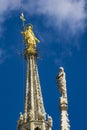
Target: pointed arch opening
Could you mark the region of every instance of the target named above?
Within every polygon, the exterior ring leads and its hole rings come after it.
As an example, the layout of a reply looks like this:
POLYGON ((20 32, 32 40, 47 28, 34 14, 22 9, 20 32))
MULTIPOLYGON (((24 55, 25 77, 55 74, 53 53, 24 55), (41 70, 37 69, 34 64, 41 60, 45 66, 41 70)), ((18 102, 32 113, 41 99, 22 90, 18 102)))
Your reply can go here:
POLYGON ((37 127, 33 130, 42 130, 38 127, 37 127))

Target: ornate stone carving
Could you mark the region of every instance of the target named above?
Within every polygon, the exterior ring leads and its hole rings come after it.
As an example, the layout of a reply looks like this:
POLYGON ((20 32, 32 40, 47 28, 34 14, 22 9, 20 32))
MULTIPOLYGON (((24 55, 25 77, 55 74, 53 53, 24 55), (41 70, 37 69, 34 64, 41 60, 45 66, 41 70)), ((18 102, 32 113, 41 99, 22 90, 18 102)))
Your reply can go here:
POLYGON ((48 123, 50 127, 52 127, 53 121, 52 122, 52 117, 48 115, 48 123))
POLYGON ((41 125, 35 125, 35 130, 41 130, 41 125))
POLYGON ((28 114, 29 120, 33 120, 34 116, 34 115, 32 110, 30 110, 28 114))
POLYGON ((27 113, 24 113, 24 123, 27 123, 27 113))
POLYGON ((65 98, 61 97, 60 100, 60 109, 63 110, 67 110, 68 108, 68 103, 67 98, 65 98))
POLYGON ((45 117, 43 113, 38 112, 38 120, 45 120, 45 117))

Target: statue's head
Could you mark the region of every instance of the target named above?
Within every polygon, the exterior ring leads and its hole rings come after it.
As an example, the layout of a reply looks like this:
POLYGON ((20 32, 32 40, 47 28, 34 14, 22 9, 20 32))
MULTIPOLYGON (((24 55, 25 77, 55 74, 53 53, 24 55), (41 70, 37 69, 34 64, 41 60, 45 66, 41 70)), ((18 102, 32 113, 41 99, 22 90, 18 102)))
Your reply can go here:
POLYGON ((30 24, 26 26, 28 27, 25 29, 27 29, 30 30, 28 29, 33 30, 33 26, 34 25, 30 24))
POLYGON ((59 71, 64 71, 64 69, 65 68, 61 67, 60 66, 59 71))

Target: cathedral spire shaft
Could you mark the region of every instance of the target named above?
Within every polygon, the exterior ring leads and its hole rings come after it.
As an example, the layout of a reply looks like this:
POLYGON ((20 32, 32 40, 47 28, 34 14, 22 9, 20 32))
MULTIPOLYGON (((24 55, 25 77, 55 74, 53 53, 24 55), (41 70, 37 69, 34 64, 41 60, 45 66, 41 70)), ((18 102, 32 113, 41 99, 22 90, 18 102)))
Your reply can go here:
POLYGON ((39 117, 37 116, 41 116, 40 115, 44 117, 45 119, 45 113, 43 101, 42 96, 40 85, 40 83, 38 73, 36 61, 36 56, 32 55, 28 55, 27 58, 27 72, 26 76, 27 74, 26 79, 26 88, 25 101, 24 112, 28 114, 29 115, 32 110, 32 113, 35 119, 39 117))
POLYGON ((27 57, 26 61, 27 60, 27 72, 26 72, 26 93, 25 93, 25 106, 24 106, 24 111, 25 113, 28 113, 28 111, 30 109, 34 110, 34 104, 33 103, 35 102, 33 100, 35 100, 33 99, 34 95, 33 95, 34 92, 33 92, 34 90, 33 90, 33 68, 32 67, 35 66, 33 65, 33 62, 32 62, 34 59, 33 59, 34 57, 31 57, 31 56, 27 57), (29 93, 30 93, 30 97, 29 97, 29 93), (30 103, 29 100, 32 102, 30 103), (30 70, 31 70, 31 71, 30 70), (29 99, 30 98, 30 99, 29 99))

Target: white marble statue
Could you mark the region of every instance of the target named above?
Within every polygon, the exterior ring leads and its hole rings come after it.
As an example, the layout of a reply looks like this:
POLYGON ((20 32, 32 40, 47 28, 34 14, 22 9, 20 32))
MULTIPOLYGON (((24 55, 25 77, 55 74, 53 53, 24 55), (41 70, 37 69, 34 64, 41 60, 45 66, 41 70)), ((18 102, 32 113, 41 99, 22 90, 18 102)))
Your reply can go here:
POLYGON ((61 94, 63 98, 66 98, 67 97, 66 86, 66 79, 64 69, 65 68, 61 67, 59 69, 59 73, 57 77, 58 81, 58 86, 61 94))

